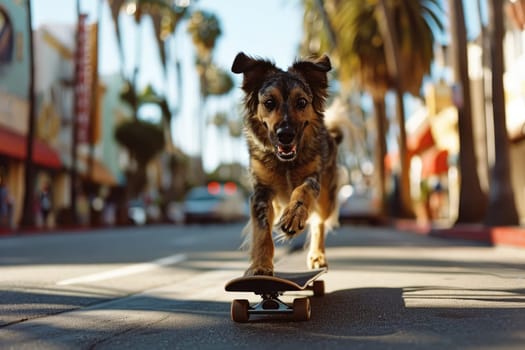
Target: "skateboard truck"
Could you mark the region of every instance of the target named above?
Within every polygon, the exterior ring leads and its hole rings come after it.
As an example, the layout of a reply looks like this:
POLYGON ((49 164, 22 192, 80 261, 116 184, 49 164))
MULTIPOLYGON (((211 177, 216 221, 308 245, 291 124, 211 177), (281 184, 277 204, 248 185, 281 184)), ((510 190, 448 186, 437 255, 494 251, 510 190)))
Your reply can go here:
POLYGON ((234 322, 247 322, 250 315, 261 315, 284 314, 290 314, 295 321, 306 321, 310 319, 311 315, 311 306, 309 297, 299 298, 294 298, 292 307, 274 295, 261 295, 262 299, 258 304, 250 305, 248 300, 244 299, 233 299, 231 307, 231 317, 234 322))
POLYGON ((231 317, 234 322, 248 322, 251 315, 266 315, 283 314, 292 315, 293 319, 297 321, 306 321, 310 319, 311 315, 311 306, 310 299, 306 297, 297 298, 293 299, 293 304, 290 305, 282 301, 279 297, 287 291, 297 291, 312 290, 314 296, 320 296, 324 295, 324 282, 320 280, 314 280, 327 270, 323 269, 304 272, 292 273, 276 272, 274 276, 259 276, 241 277, 228 282, 225 288, 227 291, 248 292, 252 292, 260 296, 262 300, 252 305, 247 299, 233 299, 231 306, 231 317))

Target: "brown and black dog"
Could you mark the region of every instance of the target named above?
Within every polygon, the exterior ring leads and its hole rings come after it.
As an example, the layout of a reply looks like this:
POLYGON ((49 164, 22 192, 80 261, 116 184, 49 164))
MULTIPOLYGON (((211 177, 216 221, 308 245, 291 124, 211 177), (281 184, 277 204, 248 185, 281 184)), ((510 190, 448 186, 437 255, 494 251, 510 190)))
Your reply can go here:
POLYGON ((314 60, 297 61, 286 71, 277 68, 274 63, 268 60, 250 57, 241 52, 236 57, 232 66, 232 72, 244 74, 242 88, 245 93, 244 104, 244 125, 250 157, 250 171, 254 187, 250 202, 250 220, 247 226, 251 263, 244 275, 272 275, 274 251, 273 229, 278 232, 278 238, 292 238, 309 226, 310 241, 307 262, 309 268, 326 267, 325 246, 325 235, 337 222, 338 213, 337 194, 343 176, 337 165, 337 137, 332 136, 324 121, 324 110, 328 86, 327 72, 332 68, 327 55, 314 60))

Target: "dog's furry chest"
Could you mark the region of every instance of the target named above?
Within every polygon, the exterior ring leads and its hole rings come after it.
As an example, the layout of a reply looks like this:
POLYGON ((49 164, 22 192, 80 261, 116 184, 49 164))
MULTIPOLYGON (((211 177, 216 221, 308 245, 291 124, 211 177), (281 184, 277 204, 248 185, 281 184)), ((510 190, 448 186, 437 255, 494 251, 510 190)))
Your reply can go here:
POLYGON ((293 190, 300 185, 305 181, 305 176, 297 176, 292 170, 288 170, 281 173, 276 176, 276 181, 272 185, 278 198, 280 197, 284 200, 288 200, 293 190))
POLYGON ((303 184, 307 178, 313 176, 317 177, 319 169, 319 159, 315 159, 305 164, 300 165, 296 164, 289 164, 285 165, 281 163, 256 158, 252 158, 250 167, 254 183, 269 188, 279 202, 288 201, 294 189, 303 184))

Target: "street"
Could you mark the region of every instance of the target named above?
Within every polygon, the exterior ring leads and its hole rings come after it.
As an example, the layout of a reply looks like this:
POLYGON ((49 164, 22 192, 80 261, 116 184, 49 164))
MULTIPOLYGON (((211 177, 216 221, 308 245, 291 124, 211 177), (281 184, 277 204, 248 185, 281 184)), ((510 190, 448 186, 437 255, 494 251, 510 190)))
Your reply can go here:
MULTIPOLYGON (((397 231, 387 227, 343 226, 327 238, 328 273, 323 276, 326 286, 326 296, 311 298, 312 316, 309 322, 295 322, 286 317, 274 318, 252 318, 249 323, 238 324, 230 320, 230 303, 233 298, 245 298, 257 302, 258 296, 247 293, 228 293, 223 290, 227 281, 242 274, 247 265, 247 252, 240 250, 242 223, 225 225, 196 225, 184 226, 162 225, 0 237, 0 349, 231 349, 235 348, 268 349, 302 348, 311 349, 522 349, 525 340, 525 249, 510 247, 493 247, 466 241, 443 239, 397 231)), ((276 253, 276 270, 304 270, 306 256, 300 239, 278 246, 276 253)), ((285 295, 282 300, 290 301, 295 295, 285 295)))

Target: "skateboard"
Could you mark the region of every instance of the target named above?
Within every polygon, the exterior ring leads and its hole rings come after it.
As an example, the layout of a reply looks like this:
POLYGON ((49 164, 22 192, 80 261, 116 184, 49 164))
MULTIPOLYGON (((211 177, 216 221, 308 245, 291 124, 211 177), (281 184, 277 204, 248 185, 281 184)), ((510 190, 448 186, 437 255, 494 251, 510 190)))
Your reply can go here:
POLYGON ((262 300, 258 303, 252 305, 247 299, 233 299, 231 306, 231 319, 236 322, 248 322, 250 315, 264 315, 285 314, 292 315, 293 319, 297 321, 306 321, 310 319, 311 313, 310 299, 307 297, 295 298, 290 306, 278 298, 286 292, 293 291, 312 291, 314 296, 323 296, 325 291, 324 285, 324 281, 316 279, 327 271, 326 268, 308 271, 300 272, 281 272, 275 271, 273 276, 267 276, 261 275, 236 278, 228 282, 225 286, 225 290, 229 292, 252 292, 260 296, 262 300))

